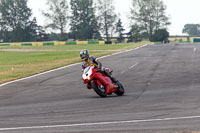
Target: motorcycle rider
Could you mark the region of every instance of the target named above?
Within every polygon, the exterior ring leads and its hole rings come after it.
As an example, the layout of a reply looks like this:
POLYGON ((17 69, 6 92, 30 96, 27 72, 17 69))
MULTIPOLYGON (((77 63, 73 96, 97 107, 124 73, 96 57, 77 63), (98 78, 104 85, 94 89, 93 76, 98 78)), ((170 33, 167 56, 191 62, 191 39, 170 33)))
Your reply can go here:
POLYGON ((80 56, 82 60, 82 65, 81 63, 82 69, 83 72, 85 68, 89 65, 93 65, 99 69, 97 70, 101 70, 102 69, 102 65, 100 61, 98 61, 98 59, 94 57, 93 56, 89 57, 89 51, 85 49, 80 52, 80 56))
MULTIPOLYGON (((83 72, 85 68, 90 65, 94 65, 97 69, 98 67, 98 71, 99 71, 111 78, 112 81, 116 83, 118 81, 113 77, 112 77, 111 73, 113 72, 108 68, 104 68, 102 67, 102 63, 96 58, 93 56, 90 57, 89 55, 89 51, 85 49, 80 52, 80 57, 82 60, 82 65, 81 63, 82 69, 83 72)), ((89 87, 88 89, 90 89, 89 87)))

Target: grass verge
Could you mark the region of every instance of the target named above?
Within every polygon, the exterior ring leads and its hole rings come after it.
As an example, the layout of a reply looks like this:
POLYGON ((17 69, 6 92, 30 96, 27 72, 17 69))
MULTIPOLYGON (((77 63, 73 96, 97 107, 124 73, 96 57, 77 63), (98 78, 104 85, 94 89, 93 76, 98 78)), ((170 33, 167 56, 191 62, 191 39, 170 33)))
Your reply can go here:
POLYGON ((16 52, 0 51, 0 84, 10 81, 29 76, 36 74, 53 69, 71 64, 76 63, 81 61, 79 57, 79 52, 76 51, 79 50, 86 49, 91 50, 89 54, 98 57, 118 52, 116 51, 109 51, 112 50, 117 50, 121 51, 123 50, 132 49, 148 43, 146 42, 142 42, 144 43, 127 44, 109 45, 84 45, 68 46, 64 46, 42 47, 3 47, 3 49, 35 49, 47 49, 60 50, 58 51, 48 51, 26 52, 16 52), (93 50, 103 50, 101 51, 91 51, 93 50), (64 51, 66 50, 73 50, 71 51, 64 51))

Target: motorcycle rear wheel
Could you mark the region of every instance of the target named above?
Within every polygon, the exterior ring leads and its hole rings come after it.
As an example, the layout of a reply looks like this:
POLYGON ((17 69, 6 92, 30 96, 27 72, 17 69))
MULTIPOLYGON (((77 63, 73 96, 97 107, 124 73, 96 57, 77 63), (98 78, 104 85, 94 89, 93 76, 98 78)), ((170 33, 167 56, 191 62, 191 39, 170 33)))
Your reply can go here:
POLYGON ((91 84, 94 91, 101 97, 107 97, 107 95, 105 87, 103 87, 99 86, 99 84, 93 81, 92 80, 91 84))

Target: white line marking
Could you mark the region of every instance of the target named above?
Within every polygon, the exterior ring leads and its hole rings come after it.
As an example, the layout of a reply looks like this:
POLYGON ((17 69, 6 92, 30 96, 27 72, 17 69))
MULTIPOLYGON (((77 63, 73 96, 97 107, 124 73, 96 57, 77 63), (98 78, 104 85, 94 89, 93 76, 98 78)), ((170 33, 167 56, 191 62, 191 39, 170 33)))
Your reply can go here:
POLYGON ((123 74, 127 71, 125 70, 124 70, 120 73, 123 74))
POLYGON ((21 127, 5 128, 0 128, 0 131, 4 131, 17 130, 34 129, 38 129, 51 128, 69 127, 74 127, 87 126, 102 125, 107 125, 118 124, 133 123, 143 123, 150 122, 165 121, 181 120, 194 119, 196 119, 200 118, 200 116, 187 116, 189 117, 184 117, 168 118, 155 119, 139 120, 135 120, 125 121, 121 121, 105 122, 89 123, 72 124, 61 125, 57 125, 43 126, 39 126, 25 127, 21 127))
POLYGON ((131 69, 138 65, 138 63, 135 64, 128 68, 129 69, 131 69))
MULTIPOLYGON (((24 78, 12 81, 2 84, 0 84, 0 87, 13 83, 24 80, 36 77, 42 75, 52 72, 63 69, 73 66, 80 64, 82 63, 76 63, 74 64, 73 64, 62 67, 48 71, 38 74, 24 78)), ((110 56, 117 55, 123 53, 125 53, 131 51, 136 50, 140 48, 141 48, 145 47, 149 44, 138 47, 134 49, 123 51, 109 55, 98 58, 100 59, 105 58, 110 56)))
POLYGON ((194 47, 193 52, 196 52, 197 48, 195 48, 194 47))
MULTIPOLYGON (((138 63, 137 63, 133 65, 128 68, 128 70, 131 69, 138 65, 138 63)), ((120 73, 123 74, 127 71, 127 70, 124 70, 120 73)))

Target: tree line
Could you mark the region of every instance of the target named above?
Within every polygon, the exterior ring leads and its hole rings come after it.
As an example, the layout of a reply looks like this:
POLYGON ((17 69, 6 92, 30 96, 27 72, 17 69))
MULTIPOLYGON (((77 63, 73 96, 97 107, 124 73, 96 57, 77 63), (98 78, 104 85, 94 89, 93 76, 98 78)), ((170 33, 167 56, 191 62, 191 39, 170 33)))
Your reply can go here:
POLYGON ((0 38, 1 42, 18 42, 41 41, 46 41, 57 40, 62 41, 71 39, 76 40, 100 40, 105 39, 108 43, 112 37, 115 36, 119 42, 123 41, 126 36, 130 41, 135 42, 139 41, 144 38, 147 38, 151 41, 165 40, 169 34, 167 31, 167 27, 170 23, 169 18, 166 14, 166 6, 162 0, 132 0, 132 4, 130 12, 130 29, 127 33, 125 29, 124 30, 123 24, 120 18, 120 15, 115 13, 114 0, 69 0, 71 1, 63 0, 47 0, 46 6, 49 8, 45 11, 42 11, 42 15, 46 18, 45 24, 44 26, 38 25, 37 18, 32 16, 32 10, 27 6, 28 0, 0 0, 0 38))
POLYGON ((185 24, 183 29, 182 32, 183 33, 185 33, 190 36, 200 36, 200 24, 185 24))

